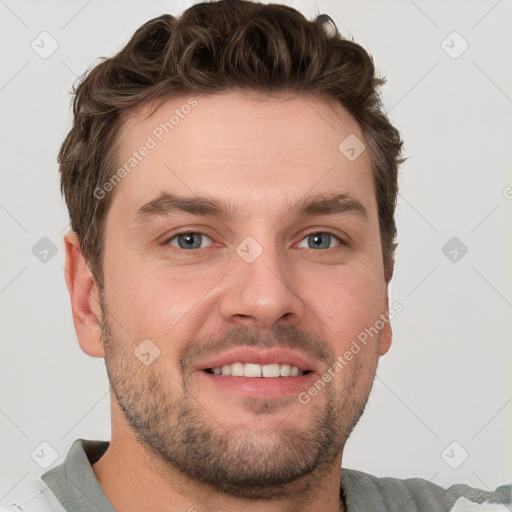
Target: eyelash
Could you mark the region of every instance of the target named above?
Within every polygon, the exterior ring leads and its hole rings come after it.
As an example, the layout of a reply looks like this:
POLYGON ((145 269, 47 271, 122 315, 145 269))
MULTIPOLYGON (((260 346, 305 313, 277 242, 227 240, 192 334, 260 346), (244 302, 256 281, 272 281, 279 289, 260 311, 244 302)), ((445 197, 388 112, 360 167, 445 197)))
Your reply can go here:
MULTIPOLYGON (((327 230, 328 231, 313 231, 306 234, 304 236, 300 241, 301 241, 310 236, 318 234, 327 234, 335 238, 339 242, 339 246, 332 247, 325 249, 318 249, 308 248, 312 251, 317 252, 327 252, 331 250, 335 249, 340 246, 348 246, 347 242, 341 238, 336 234, 332 232, 327 230)), ((208 236, 207 234, 200 231, 189 230, 175 233, 171 236, 166 239, 162 244, 164 246, 169 246, 171 241, 181 235, 193 234, 197 234, 205 236, 213 241, 212 237, 208 236)), ((183 251, 194 254, 197 251, 199 251, 206 248, 187 249, 183 249, 178 247, 171 246, 175 249, 183 251)))

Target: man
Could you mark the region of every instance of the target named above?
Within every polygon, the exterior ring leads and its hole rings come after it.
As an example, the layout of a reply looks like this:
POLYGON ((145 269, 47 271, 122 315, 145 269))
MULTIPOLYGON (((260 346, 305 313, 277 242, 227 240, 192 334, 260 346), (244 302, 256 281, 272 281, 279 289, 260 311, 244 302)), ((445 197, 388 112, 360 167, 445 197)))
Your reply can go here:
POLYGON ((195 5, 177 18, 165 15, 143 24, 120 53, 96 66, 76 89, 73 126, 59 153, 61 185, 70 212, 72 231, 66 234, 66 278, 79 345, 89 356, 104 357, 111 387, 112 441, 75 440, 64 463, 41 475, 41 492, 11 510, 124 511, 347 511, 450 510, 465 503, 510 504, 510 487, 504 486, 491 493, 456 485, 447 490, 421 479, 380 478, 341 467, 344 447, 367 402, 380 356, 388 352, 392 337, 387 287, 393 273, 396 228, 394 218, 402 141, 382 110, 377 89, 384 81, 376 77, 372 60, 362 47, 341 37, 326 15, 309 22, 291 7, 230 0, 195 5))

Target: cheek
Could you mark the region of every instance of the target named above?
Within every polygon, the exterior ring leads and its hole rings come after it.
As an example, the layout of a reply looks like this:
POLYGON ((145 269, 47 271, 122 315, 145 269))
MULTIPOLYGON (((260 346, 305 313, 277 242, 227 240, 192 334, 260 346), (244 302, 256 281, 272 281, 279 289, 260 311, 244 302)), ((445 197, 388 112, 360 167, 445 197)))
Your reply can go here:
POLYGON ((315 277, 315 285, 316 293, 310 295, 307 301, 308 307, 314 311, 323 324, 323 330, 326 337, 333 340, 333 346, 337 354, 341 354, 350 348, 353 341, 359 339, 363 352, 365 340, 368 345, 374 345, 371 341, 377 339, 374 327, 381 314, 385 312, 385 305, 384 300, 386 288, 384 282, 369 274, 365 274, 346 267, 337 272, 331 272, 327 274, 317 273, 315 277))
POLYGON ((192 336, 204 317, 202 311, 208 304, 208 293, 219 279, 213 270, 198 277, 192 270, 165 267, 160 264, 152 265, 131 264, 125 260, 110 276, 107 287, 110 298, 106 298, 110 313, 129 332, 134 344, 143 339, 150 338, 162 349, 172 347, 179 351, 179 340, 186 340, 188 336, 192 336))

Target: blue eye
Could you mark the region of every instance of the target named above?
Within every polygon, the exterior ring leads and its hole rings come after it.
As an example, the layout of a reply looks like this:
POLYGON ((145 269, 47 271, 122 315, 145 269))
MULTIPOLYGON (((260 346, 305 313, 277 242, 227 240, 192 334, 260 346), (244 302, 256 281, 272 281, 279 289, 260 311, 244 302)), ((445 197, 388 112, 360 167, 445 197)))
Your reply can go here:
POLYGON ((202 233, 194 232, 187 232, 185 233, 179 233, 168 239, 165 243, 181 249, 199 249, 205 247, 201 247, 202 237, 212 240, 207 236, 202 233), (176 246, 172 241, 176 240, 178 245, 176 246))
POLYGON ((330 249, 331 241, 337 241, 337 245, 345 244, 340 238, 333 234, 326 232, 315 232, 307 235, 303 240, 308 240, 308 248, 315 249, 330 249))

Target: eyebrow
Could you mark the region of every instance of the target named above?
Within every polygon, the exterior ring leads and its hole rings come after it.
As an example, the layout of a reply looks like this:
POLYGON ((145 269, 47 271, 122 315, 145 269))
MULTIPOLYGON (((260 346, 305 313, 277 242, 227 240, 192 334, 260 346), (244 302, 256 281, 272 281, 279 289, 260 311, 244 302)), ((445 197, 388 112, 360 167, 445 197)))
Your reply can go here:
MULTIPOLYGON (((185 213, 205 216, 210 215, 222 218, 232 218, 240 215, 241 211, 238 205, 228 200, 223 200, 206 196, 200 197, 189 197, 163 192, 156 198, 146 203, 137 210, 134 221, 138 224, 144 224, 155 218, 165 217, 177 213, 185 213)), ((323 215, 334 215, 354 213, 367 222, 369 219, 367 210, 360 201, 340 192, 339 194, 323 194, 315 196, 310 196, 289 205, 287 209, 288 215, 304 216, 323 215)))

